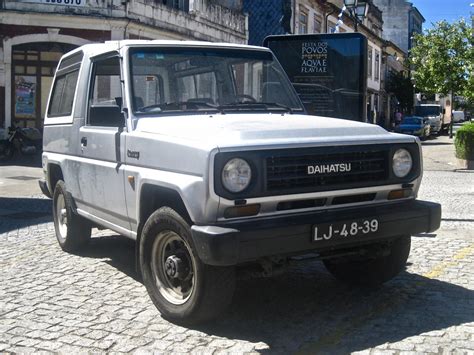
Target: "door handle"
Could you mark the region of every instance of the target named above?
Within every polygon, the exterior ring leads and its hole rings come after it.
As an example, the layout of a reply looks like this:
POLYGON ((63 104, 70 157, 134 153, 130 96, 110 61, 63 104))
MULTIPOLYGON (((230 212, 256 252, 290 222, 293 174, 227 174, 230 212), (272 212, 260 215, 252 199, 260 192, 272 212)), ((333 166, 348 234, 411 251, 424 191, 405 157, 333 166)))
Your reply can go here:
POLYGON ((81 140, 81 147, 86 147, 87 145, 87 137, 82 137, 81 140))

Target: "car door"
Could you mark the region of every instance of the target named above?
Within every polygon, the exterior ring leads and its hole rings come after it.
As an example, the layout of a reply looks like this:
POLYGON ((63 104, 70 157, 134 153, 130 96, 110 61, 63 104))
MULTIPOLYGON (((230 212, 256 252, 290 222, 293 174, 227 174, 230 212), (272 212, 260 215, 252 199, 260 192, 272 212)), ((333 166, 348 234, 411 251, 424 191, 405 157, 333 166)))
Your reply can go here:
POLYGON ((79 138, 80 154, 82 161, 81 167, 78 172, 80 182, 83 209, 97 220, 108 227, 127 234, 130 229, 125 201, 124 188, 124 168, 122 164, 124 160, 125 128, 125 118, 121 110, 122 100, 122 90, 120 68, 120 59, 116 53, 112 53, 93 60, 88 98, 86 124, 80 128, 79 138))

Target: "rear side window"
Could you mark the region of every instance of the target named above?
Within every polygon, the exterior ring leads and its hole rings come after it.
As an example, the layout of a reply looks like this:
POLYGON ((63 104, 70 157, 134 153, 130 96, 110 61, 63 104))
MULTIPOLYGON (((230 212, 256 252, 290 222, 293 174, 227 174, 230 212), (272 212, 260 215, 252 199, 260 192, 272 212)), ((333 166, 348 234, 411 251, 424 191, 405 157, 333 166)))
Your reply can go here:
POLYGON ((54 84, 50 103, 48 113, 49 116, 67 116, 71 115, 72 111, 73 102, 75 94, 79 70, 75 70, 63 75, 57 76, 54 84))

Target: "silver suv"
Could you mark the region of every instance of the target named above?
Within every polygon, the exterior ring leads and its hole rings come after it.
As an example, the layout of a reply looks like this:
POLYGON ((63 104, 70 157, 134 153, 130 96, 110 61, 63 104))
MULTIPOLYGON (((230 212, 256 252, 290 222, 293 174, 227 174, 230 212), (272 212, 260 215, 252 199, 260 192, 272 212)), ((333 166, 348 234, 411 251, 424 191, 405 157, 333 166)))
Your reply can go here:
POLYGON ((415 233, 435 231, 440 225, 441 205, 416 200, 422 173, 421 147, 417 138, 389 133, 377 126, 358 122, 307 115, 291 84, 270 50, 264 48, 229 44, 170 41, 122 41, 83 46, 65 55, 61 60, 56 73, 45 120, 43 164, 45 179, 40 185, 44 193, 52 197, 56 236, 62 249, 71 253, 86 245, 91 236, 91 227, 108 228, 136 241, 137 268, 152 300, 163 316, 177 322, 198 322, 217 316, 232 301, 237 271, 252 270, 252 274, 269 275, 296 255, 311 253, 320 258, 335 277, 347 283, 370 286, 390 280, 404 268, 410 249, 410 236, 415 233))

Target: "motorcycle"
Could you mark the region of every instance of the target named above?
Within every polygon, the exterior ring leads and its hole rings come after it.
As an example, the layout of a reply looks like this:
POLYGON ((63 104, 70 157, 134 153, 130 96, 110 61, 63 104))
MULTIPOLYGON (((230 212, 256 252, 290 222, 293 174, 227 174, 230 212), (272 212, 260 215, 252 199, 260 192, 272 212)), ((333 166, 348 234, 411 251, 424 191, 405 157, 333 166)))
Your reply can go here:
POLYGON ((23 155, 34 155, 42 150, 42 137, 40 131, 35 128, 24 128, 11 126, 8 130, 8 135, 6 139, 0 141, 0 160, 8 160, 12 158, 16 152, 23 155))

